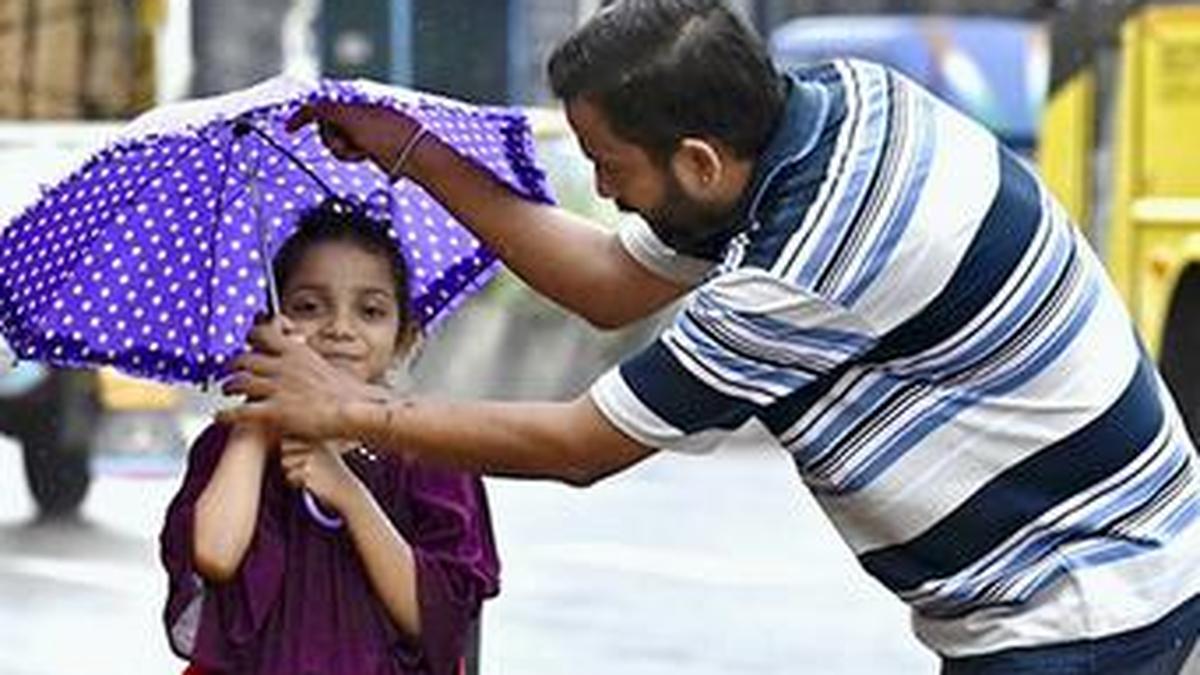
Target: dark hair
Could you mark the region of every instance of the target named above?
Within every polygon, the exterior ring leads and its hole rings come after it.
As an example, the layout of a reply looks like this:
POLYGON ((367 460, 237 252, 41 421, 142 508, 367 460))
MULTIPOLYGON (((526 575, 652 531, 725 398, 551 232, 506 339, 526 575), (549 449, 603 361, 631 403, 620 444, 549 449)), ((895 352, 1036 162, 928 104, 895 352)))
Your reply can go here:
POLYGON ((766 146, 783 108, 784 86, 761 40, 720 0, 619 0, 605 4, 592 18, 554 50, 547 67, 554 94, 565 102, 581 96, 600 108, 613 130, 621 137, 640 146, 661 162, 668 160, 682 138, 692 136, 712 138, 728 145, 741 158, 753 157, 766 146))
POLYGON ((388 233, 389 227, 386 222, 369 216, 362 209, 337 201, 329 200, 304 212, 299 219, 296 231, 285 241, 274 258, 274 273, 276 285, 281 292, 307 252, 314 246, 325 243, 336 242, 351 244, 370 254, 378 256, 388 261, 398 305, 401 334, 415 327, 415 316, 410 303, 409 277, 407 263, 388 233))

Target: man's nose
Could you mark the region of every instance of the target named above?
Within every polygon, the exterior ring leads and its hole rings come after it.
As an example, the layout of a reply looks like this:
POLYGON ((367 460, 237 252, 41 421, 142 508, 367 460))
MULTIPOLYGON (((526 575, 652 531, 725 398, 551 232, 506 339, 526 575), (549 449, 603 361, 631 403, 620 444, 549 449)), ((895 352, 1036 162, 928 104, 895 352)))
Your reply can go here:
POLYGON ((594 183, 596 191, 599 197, 603 199, 612 199, 617 195, 610 181, 606 179, 597 171, 594 175, 594 183))

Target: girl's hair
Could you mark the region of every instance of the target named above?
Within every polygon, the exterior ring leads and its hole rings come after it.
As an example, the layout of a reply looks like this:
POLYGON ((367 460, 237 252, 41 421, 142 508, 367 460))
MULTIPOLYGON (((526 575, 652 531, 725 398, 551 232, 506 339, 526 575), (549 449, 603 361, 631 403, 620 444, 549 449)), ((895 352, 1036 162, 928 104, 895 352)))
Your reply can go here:
POLYGON ((407 263, 388 233, 389 227, 386 222, 371 217, 358 208, 329 200, 302 213, 294 234, 286 240, 274 258, 274 274, 277 288, 282 291, 308 251, 316 245, 333 242, 352 244, 365 252, 387 260, 394 283, 400 321, 400 333, 402 337, 417 327, 411 304, 407 263))

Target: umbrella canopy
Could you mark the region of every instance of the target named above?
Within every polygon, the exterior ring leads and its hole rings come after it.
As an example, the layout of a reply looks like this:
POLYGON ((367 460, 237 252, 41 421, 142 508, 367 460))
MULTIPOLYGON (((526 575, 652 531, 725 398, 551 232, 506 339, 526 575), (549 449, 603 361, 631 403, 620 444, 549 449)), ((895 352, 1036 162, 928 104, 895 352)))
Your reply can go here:
POLYGON ((137 119, 67 178, 44 190, 43 195, 0 233, 0 329, 19 357, 64 366, 111 365, 132 374, 169 382, 206 382, 225 373, 231 359, 241 352, 255 315, 269 308, 269 262, 305 210, 332 198, 391 221, 391 235, 412 272, 413 305, 424 326, 434 325, 496 270, 496 257, 418 185, 403 179, 394 186, 372 165, 340 162, 327 152, 313 126, 288 135, 283 124, 304 104, 322 100, 377 103, 405 111, 523 197, 548 203, 551 199, 544 174, 535 164, 530 127, 520 110, 478 106, 366 81, 309 81, 280 77, 234 94, 164 106, 137 119))

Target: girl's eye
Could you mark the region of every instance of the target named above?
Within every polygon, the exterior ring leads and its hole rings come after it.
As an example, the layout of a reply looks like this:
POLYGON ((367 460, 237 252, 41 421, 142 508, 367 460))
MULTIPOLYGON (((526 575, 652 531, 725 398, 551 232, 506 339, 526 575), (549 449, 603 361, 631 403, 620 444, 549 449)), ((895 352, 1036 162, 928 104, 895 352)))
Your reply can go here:
POLYGON ((362 309, 363 316, 371 320, 377 320, 385 318, 389 315, 385 308, 377 306, 367 306, 362 309))
POLYGON ((310 300, 298 300, 288 304, 289 313, 301 317, 314 315, 321 309, 317 302, 310 300))

